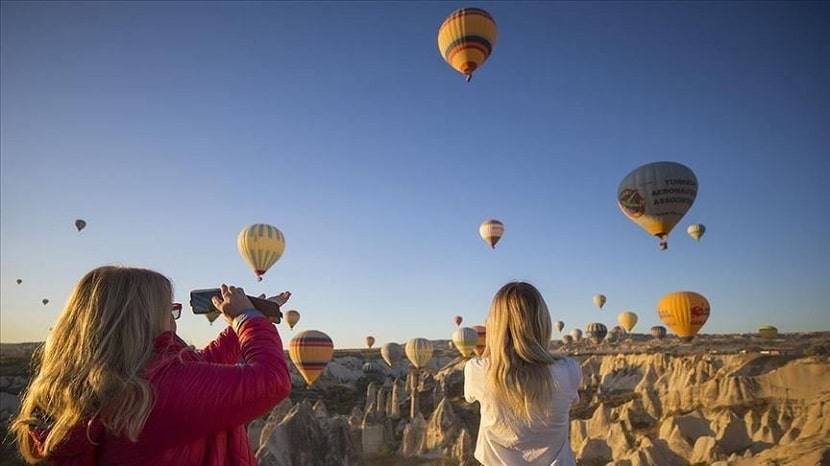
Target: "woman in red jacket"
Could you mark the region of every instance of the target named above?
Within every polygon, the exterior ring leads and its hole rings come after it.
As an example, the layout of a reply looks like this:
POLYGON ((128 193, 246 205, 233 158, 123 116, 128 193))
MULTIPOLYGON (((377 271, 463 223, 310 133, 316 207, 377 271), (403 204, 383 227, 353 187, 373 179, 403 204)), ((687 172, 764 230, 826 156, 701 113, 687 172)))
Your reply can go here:
POLYGON ((241 289, 222 285, 222 297, 213 302, 231 323, 204 351, 191 351, 174 333, 172 290, 169 280, 156 272, 136 268, 102 267, 89 272, 79 281, 48 337, 39 360, 39 368, 23 398, 21 411, 12 426, 23 458, 31 463, 45 460, 56 465, 256 465, 245 430, 245 423, 262 416, 290 393, 291 382, 278 332, 272 323, 254 308, 241 289))

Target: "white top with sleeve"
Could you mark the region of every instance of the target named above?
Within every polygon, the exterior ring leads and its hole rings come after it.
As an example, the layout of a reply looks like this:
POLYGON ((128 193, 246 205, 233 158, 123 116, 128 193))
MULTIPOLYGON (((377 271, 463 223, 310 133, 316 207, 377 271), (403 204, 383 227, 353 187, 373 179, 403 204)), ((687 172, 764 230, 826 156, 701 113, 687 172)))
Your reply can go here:
POLYGON ((552 402, 552 410, 547 418, 537 420, 531 425, 513 425, 502 418, 492 395, 487 388, 486 375, 487 359, 475 358, 466 363, 464 371, 464 395, 467 402, 479 401, 481 418, 477 442, 474 457, 485 466, 517 465, 550 466, 575 466, 576 462, 570 446, 569 433, 569 411, 572 404, 579 400, 578 391, 582 378, 582 371, 578 362, 570 358, 563 358, 550 365, 550 371, 553 379, 552 402))

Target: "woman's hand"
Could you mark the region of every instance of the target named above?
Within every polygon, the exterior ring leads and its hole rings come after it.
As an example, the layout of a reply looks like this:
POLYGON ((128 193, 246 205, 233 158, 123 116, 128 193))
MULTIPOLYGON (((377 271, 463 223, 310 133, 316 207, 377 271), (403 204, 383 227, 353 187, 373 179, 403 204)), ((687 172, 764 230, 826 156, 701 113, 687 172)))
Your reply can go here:
POLYGON ((250 300, 245 294, 243 289, 232 286, 229 287, 223 283, 220 288, 221 293, 221 297, 213 297, 212 301, 215 307, 222 312, 226 319, 231 320, 246 310, 254 308, 250 300))
MULTIPOLYGON (((277 303, 280 306, 284 305, 291 297, 291 291, 285 291, 277 295, 267 298, 267 300, 277 303)), ((267 317, 273 323, 277 323, 275 317, 267 317)), ((266 299, 266 295, 264 293, 258 296, 261 299, 266 299)))

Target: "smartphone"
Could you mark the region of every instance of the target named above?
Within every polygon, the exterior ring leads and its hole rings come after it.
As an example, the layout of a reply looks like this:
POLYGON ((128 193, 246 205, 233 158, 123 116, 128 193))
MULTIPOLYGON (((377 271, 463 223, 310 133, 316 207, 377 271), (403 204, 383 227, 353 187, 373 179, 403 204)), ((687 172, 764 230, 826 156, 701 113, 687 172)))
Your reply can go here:
MULTIPOLYGON (((190 292, 190 304, 194 314, 206 314, 219 311, 212 303, 212 297, 221 297, 221 290, 218 288, 194 290, 190 292)), ((276 317, 276 323, 280 323, 282 318, 280 307, 277 303, 264 299, 248 296, 255 308, 268 317, 276 317)))

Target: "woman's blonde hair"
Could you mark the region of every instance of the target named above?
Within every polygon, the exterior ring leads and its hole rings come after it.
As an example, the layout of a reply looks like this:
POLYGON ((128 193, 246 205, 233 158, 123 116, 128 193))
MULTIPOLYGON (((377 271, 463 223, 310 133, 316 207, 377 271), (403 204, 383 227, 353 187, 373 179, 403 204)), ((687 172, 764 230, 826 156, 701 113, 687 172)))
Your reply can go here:
POLYGON ((551 322, 548 308, 540 292, 532 285, 522 282, 511 282, 502 287, 493 298, 486 324, 486 346, 485 355, 488 359, 487 372, 488 383, 505 417, 530 424, 533 420, 544 416, 550 412, 553 383, 549 365, 559 359, 548 351, 547 347, 551 337, 551 322))
POLYGON ((23 398, 20 412, 12 424, 21 454, 26 461, 34 463, 48 457, 74 427, 95 418, 101 422, 110 434, 136 441, 150 413, 153 403, 153 393, 150 385, 141 375, 153 352, 153 341, 161 332, 163 320, 171 310, 172 286, 168 279, 159 273, 143 269, 106 266, 89 271, 77 284, 48 336, 38 361, 34 361, 38 368, 23 398), (35 448, 29 432, 30 427, 44 427, 50 429, 41 450, 35 448))

